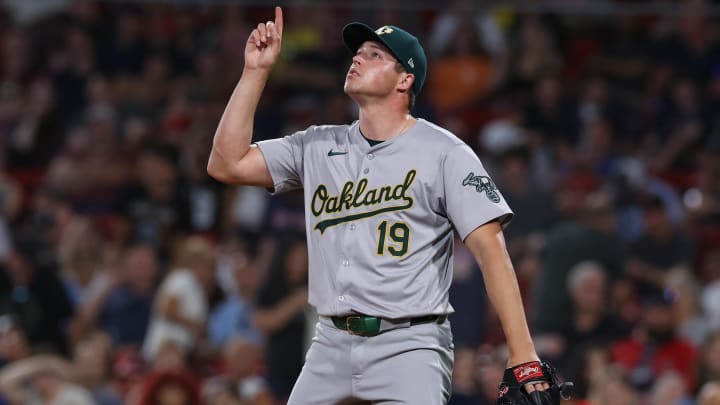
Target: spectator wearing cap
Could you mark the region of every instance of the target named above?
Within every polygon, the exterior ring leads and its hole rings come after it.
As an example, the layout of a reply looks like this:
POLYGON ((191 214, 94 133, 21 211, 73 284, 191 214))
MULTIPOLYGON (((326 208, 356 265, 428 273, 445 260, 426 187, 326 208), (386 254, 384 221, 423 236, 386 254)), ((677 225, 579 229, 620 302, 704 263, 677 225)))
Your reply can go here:
POLYGON ((638 324, 630 337, 620 341, 611 346, 611 353, 613 361, 620 366, 629 377, 630 381, 634 387, 642 392, 647 392, 662 374, 669 371, 677 372, 682 378, 686 387, 694 387, 697 379, 695 364, 698 354, 696 347, 686 340, 677 335, 677 326, 672 305, 674 300, 672 294, 666 291, 661 291, 647 296, 643 299, 641 317, 638 324))
POLYGON ((693 245, 688 236, 684 234, 682 229, 672 225, 668 217, 663 200, 656 196, 647 196, 641 200, 645 229, 642 235, 629 246, 628 258, 625 264, 625 273, 634 283, 637 291, 640 295, 644 295, 655 289, 660 289, 664 288, 668 272, 673 268, 691 266, 693 259, 693 245))

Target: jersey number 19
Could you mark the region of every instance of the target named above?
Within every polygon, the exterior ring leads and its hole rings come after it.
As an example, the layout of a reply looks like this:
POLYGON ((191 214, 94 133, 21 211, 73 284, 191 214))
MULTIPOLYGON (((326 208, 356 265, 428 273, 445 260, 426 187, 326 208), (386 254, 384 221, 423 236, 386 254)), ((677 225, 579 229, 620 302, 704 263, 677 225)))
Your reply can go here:
POLYGON ((408 225, 402 222, 397 222, 390 224, 386 221, 382 221, 378 227, 379 235, 377 249, 377 255, 384 255, 386 251, 393 256, 400 257, 407 253, 409 245, 410 231, 408 225))

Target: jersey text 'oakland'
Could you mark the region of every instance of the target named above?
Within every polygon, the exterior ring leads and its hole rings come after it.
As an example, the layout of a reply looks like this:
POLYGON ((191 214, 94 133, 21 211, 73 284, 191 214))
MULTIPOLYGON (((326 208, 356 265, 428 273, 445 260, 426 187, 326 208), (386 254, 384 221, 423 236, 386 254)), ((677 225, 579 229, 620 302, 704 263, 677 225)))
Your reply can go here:
POLYGON ((392 201, 403 201, 402 205, 385 206, 372 211, 364 212, 337 218, 327 219, 319 222, 314 228, 322 232, 331 226, 377 215, 381 213, 408 209, 413 205, 413 199, 406 194, 416 176, 416 170, 409 170, 402 184, 383 186, 367 190, 368 180, 364 178, 357 182, 357 187, 355 182, 349 181, 344 184, 341 191, 338 195, 329 195, 326 185, 319 185, 313 194, 310 207, 313 215, 317 217, 323 214, 332 214, 366 206, 370 207, 392 201))

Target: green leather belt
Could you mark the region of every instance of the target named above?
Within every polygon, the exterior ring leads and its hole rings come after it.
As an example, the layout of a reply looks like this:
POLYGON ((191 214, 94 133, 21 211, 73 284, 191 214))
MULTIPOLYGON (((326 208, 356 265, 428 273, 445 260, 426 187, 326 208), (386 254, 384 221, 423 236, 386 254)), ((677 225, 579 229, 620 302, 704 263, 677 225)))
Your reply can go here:
MULTIPOLYGON (((382 332, 381 327, 382 318, 378 317, 359 314, 353 314, 345 316, 335 316, 331 317, 333 323, 337 328, 348 331, 351 334, 363 336, 373 336, 382 332)), ((446 319, 446 315, 428 315, 419 317, 411 318, 405 321, 411 326, 419 324, 434 322, 441 323, 446 319)), ((403 324, 405 322, 399 321, 387 321, 393 323, 403 324)))

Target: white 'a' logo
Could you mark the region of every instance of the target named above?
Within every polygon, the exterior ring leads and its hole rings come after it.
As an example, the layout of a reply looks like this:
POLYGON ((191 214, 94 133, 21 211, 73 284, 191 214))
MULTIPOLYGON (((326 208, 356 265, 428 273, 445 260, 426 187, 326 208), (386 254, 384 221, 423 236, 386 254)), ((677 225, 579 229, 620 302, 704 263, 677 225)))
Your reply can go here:
POLYGON ((389 34, 393 32, 394 30, 388 26, 384 26, 379 28, 374 32, 378 35, 389 34))
POLYGON ((413 58, 410 58, 408 61, 408 65, 412 68, 414 68, 415 67, 413 58))

